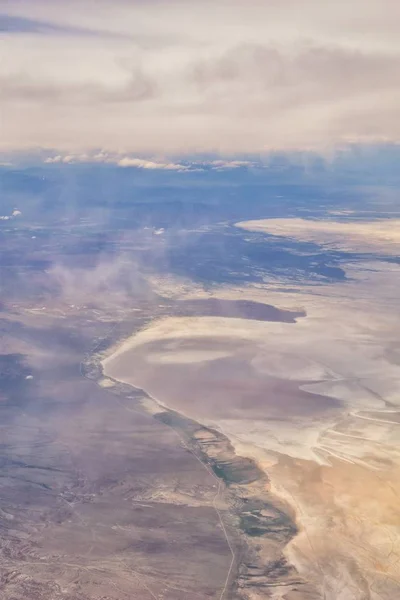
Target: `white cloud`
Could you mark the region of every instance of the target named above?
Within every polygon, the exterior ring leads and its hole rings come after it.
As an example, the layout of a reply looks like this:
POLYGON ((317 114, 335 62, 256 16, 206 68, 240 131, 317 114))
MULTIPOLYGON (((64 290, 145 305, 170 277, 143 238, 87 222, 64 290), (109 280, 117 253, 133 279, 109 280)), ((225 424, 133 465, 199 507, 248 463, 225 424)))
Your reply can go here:
POLYGON ((3 3, 7 14, 55 24, 58 28, 41 34, 24 31, 0 37, 0 108, 3 120, 0 147, 6 150, 36 147, 60 148, 59 154, 74 156, 98 147, 123 156, 203 152, 261 152, 266 149, 284 149, 327 146, 348 141, 400 140, 400 38, 398 31, 400 4, 389 0, 354 0, 348 3, 322 3, 318 0, 270 0, 172 1, 167 3, 94 0, 71 0, 67 3, 55 3, 49 0, 19 0, 3 3))
POLYGON ((181 171, 188 170, 187 166, 177 163, 170 163, 154 162, 149 160, 145 160, 137 158, 125 157, 119 160, 117 164, 122 167, 133 167, 147 169, 179 170, 177 171, 181 171))
POLYGON ((213 169, 219 170, 226 169, 233 169, 241 167, 250 167, 256 164, 250 161, 236 160, 224 160, 220 159, 218 160, 214 160, 209 163, 213 169))
POLYGON ((107 162, 107 154, 101 152, 93 155, 87 154, 72 154, 51 156, 44 159, 44 164, 58 164, 56 163, 72 164, 78 162, 107 162))
POLYGON ((50 157, 47 158, 43 161, 47 164, 53 164, 63 162, 63 159, 61 155, 56 155, 58 156, 50 157))
POLYGON ((12 215, 4 215, 0 216, 0 220, 7 221, 19 216, 23 214, 22 213, 20 210, 16 209, 14 209, 11 214, 12 215))
POLYGON ((143 169, 154 170, 191 171, 203 170, 205 166, 209 167, 215 170, 219 170, 234 169, 242 167, 248 168, 254 166, 262 167, 260 162, 241 160, 218 159, 209 161, 189 161, 185 164, 157 159, 127 156, 101 150, 102 151, 89 152, 82 154, 73 154, 49 156, 44 159, 44 164, 51 164, 100 163, 114 164, 123 167, 131 167, 143 169))
POLYGON ((177 163, 159 161, 127 156, 122 156, 114 153, 110 153, 103 151, 94 153, 76 154, 59 155, 47 157, 43 160, 45 164, 57 164, 94 163, 92 162, 115 164, 121 167, 132 167, 144 169, 155 169, 181 171, 189 170, 190 166, 177 163))

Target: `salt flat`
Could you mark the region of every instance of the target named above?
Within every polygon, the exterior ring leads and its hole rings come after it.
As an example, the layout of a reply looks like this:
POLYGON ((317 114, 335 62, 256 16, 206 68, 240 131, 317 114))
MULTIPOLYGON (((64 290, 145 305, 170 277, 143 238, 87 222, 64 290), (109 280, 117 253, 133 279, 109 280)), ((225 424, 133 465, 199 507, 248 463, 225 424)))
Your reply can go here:
POLYGON ((314 242, 331 247, 349 251, 362 252, 374 251, 395 255, 399 253, 400 245, 400 219, 385 219, 369 221, 335 221, 304 219, 300 218, 281 218, 238 222, 236 226, 252 232, 263 232, 278 236, 288 237, 303 241, 314 242))
POLYGON ((398 266, 378 262, 348 267, 349 280, 336 286, 301 287, 295 292, 277 292, 271 285, 244 289, 222 288, 213 292, 213 297, 236 298, 244 296, 289 310, 303 309, 306 314, 292 323, 251 321, 247 319, 216 317, 169 317, 157 320, 125 342, 102 362, 106 375, 144 389, 159 402, 202 423, 217 428, 231 440, 238 454, 254 458, 270 477, 273 491, 293 506, 300 532, 286 548, 286 555, 302 575, 314 583, 327 600, 395 598, 400 592, 400 423, 400 372, 399 349, 400 329, 396 299, 400 270, 398 266))

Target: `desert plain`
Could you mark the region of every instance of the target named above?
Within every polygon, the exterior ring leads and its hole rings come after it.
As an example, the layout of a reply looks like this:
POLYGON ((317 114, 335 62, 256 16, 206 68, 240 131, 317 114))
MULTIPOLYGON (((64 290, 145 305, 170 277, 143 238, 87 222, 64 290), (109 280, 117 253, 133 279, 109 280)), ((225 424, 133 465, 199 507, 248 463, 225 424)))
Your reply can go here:
MULTIPOLYGON (((253 460, 267 477, 261 485, 265 492, 282 501, 297 528, 282 547, 283 557, 310 587, 264 589, 250 592, 247 598, 323 598, 327 600, 390 600, 400 595, 400 396, 400 328, 398 316, 399 265, 373 259, 346 265, 346 281, 334 284, 300 285, 295 289, 283 280, 257 286, 216 288, 208 292, 185 289, 183 301, 200 302, 251 302, 273 306, 277 311, 272 319, 241 317, 236 314, 189 316, 164 316, 151 322, 102 357, 104 375, 112 382, 120 381, 145 391, 156 403, 225 436, 231 443, 236 456, 253 460), (293 315, 292 319, 279 318, 280 312, 293 315)), ((353 245, 345 227, 335 229, 335 243, 353 245)), ((379 236, 371 241, 375 251, 387 253, 388 241, 381 248, 379 236)), ((267 563, 271 547, 261 545, 256 549, 267 563)), ((364 226, 362 244, 367 242, 373 228, 364 226)), ((288 236, 296 234, 288 219, 288 236)))

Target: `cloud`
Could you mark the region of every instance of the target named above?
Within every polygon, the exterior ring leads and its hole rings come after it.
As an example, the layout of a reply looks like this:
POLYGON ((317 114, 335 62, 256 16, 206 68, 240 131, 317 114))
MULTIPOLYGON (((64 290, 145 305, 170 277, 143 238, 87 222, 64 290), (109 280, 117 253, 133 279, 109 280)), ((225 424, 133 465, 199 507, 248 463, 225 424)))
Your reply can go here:
POLYGON ((15 34, 33 33, 40 34, 48 34, 83 35, 85 36, 94 34, 90 29, 82 29, 78 27, 66 27, 58 26, 54 24, 34 19, 4 14, 0 14, 0 33, 15 34))
POLYGON ((204 161, 205 160, 186 161, 185 164, 157 159, 128 156, 103 150, 79 154, 58 154, 46 157, 43 161, 46 164, 65 164, 88 163, 104 163, 113 164, 125 168, 129 167, 152 170, 191 171, 195 171, 204 170, 204 168, 210 168, 214 170, 222 170, 255 167, 262 168, 266 166, 259 161, 219 159, 204 161))
POLYGON ((61 5, 50 1, 0 0, 4 23, 19 33, 0 37, 0 107, 3 121, 0 149, 59 148, 59 154, 83 154, 100 147, 123 156, 183 154, 196 152, 257 153, 272 149, 279 150, 326 147, 349 141, 400 141, 400 41, 396 25, 400 18, 400 6, 390 0, 354 0, 350 3, 321 4, 318 0, 248 1, 244 3, 238 0, 146 2, 71 0, 61 5))
POLYGON ((150 99, 155 93, 155 83, 145 76, 140 70, 130 73, 128 80, 109 88, 105 83, 89 82, 58 82, 52 79, 38 81, 28 74, 20 74, 0 76, 0 101, 6 103, 13 100, 24 104, 28 110, 34 105, 41 106, 48 106, 51 110, 51 105, 56 102, 70 110, 75 106, 79 109, 96 105, 107 105, 136 102, 150 99))
POLYGON ((125 157, 119 160, 117 164, 122 167, 133 167, 145 169, 156 169, 171 170, 184 171, 189 169, 189 167, 178 163, 163 163, 150 161, 137 158, 125 157))
POLYGON ((219 170, 230 169, 234 169, 242 167, 248 167, 255 166, 255 163, 250 161, 238 160, 227 160, 217 159, 219 160, 214 160, 208 163, 212 169, 219 170))
POLYGON ((87 163, 103 163, 114 164, 121 167, 130 167, 154 170, 158 169, 165 170, 181 171, 194 170, 192 165, 185 165, 178 163, 158 161, 135 157, 127 156, 121 156, 117 154, 102 151, 94 153, 73 154, 49 156, 44 159, 44 164, 64 164, 87 163))
MULTIPOLYGON (((59 163, 70 164, 78 162, 90 162, 88 155, 83 155, 58 155, 51 157, 47 157, 44 161, 45 164, 55 164, 59 163)), ((93 157, 93 163, 97 160, 93 157)))
POLYGON ((2 215, 0 216, 0 220, 7 221, 19 216, 23 214, 22 213, 19 209, 14 209, 10 215, 2 215))
POLYGON ((5 32, 10 34, 15 33, 33 33, 58 32, 60 28, 56 26, 31 19, 15 16, 0 14, 0 32, 3 33, 5 32))
POLYGON ((56 155, 58 156, 50 157, 47 158, 43 161, 47 164, 53 164, 63 162, 63 157, 60 155, 56 155))
MULTIPOLYGON (((92 268, 86 267, 68 266, 56 263, 48 271, 48 276, 52 286, 63 300, 69 303, 80 304, 90 303, 99 306, 111 306, 114 311, 116 307, 132 307, 132 298, 145 298, 150 301, 154 295, 147 281, 142 272, 142 266, 140 257, 131 253, 127 254, 121 253, 116 256, 98 255, 96 264, 92 268)), ((151 247, 148 252, 153 252, 151 247)), ((142 235, 139 231, 138 236, 142 235)))
POLYGON ((115 39, 122 38, 133 39, 127 34, 119 34, 95 29, 79 27, 79 25, 71 26, 60 24, 60 25, 42 20, 5 14, 0 14, 0 34, 14 35, 23 34, 58 35, 90 37, 94 36, 98 37, 115 39))

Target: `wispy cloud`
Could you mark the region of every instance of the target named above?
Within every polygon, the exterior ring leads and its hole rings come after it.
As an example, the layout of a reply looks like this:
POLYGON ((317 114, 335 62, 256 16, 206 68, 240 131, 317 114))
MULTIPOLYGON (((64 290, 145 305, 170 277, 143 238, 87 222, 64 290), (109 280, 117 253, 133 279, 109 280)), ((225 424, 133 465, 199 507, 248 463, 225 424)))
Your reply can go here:
POLYGON ((33 19, 3 14, 0 14, 0 33, 7 33, 11 34, 18 33, 58 33, 64 31, 63 28, 50 24, 39 21, 33 19))
POLYGON ((81 26, 60 25, 50 22, 26 17, 4 14, 0 14, 0 34, 16 35, 21 34, 28 34, 57 35, 89 37, 93 36, 96 37, 116 39, 121 38, 134 39, 126 34, 120 34, 101 30, 79 27, 81 26))
POLYGON ((5 221, 7 221, 20 216, 22 213, 19 209, 15 209, 8 215, 0 215, 0 220, 5 221))
POLYGON ((163 170, 186 171, 194 168, 189 164, 183 164, 171 162, 167 162, 160 160, 153 160, 129 156, 122 156, 103 151, 94 153, 74 154, 66 154, 64 155, 58 154, 44 158, 44 164, 64 164, 87 163, 103 163, 114 164, 120 167, 130 167, 154 170, 159 169, 163 170))
POLYGON ((169 163, 157 162, 135 158, 125 157, 119 160, 117 164, 122 167, 133 167, 147 169, 153 169, 174 170, 181 171, 188 170, 190 167, 177 163, 169 163))
POLYGON ((214 160, 207 163, 212 169, 219 170, 232 169, 255 166, 255 162, 240 160, 227 160, 217 159, 219 160, 214 160))
POLYGON ((96 146, 128 156, 210 152, 262 152, 269 149, 318 148, 350 141, 400 141, 400 41, 396 24, 400 18, 400 6, 390 0, 354 0, 347 4, 322 3, 317 0, 270 2, 229 0, 216 3, 209 0, 146 2, 74 0, 61 4, 47 0, 7 2, 0 0, 0 30, 15 33, 0 36, 0 100, 3 120, 0 145, 4 150, 35 147, 58 148, 67 154, 85 153, 96 146))
POLYGON ((102 150, 93 152, 76 154, 53 154, 46 157, 42 160, 46 164, 66 164, 89 163, 102 163, 113 164, 125 168, 129 167, 149 170, 194 171, 207 169, 218 170, 224 170, 255 167, 262 168, 267 165, 259 161, 219 159, 209 160, 188 160, 183 164, 179 162, 173 162, 158 158, 146 158, 119 154, 102 150))

